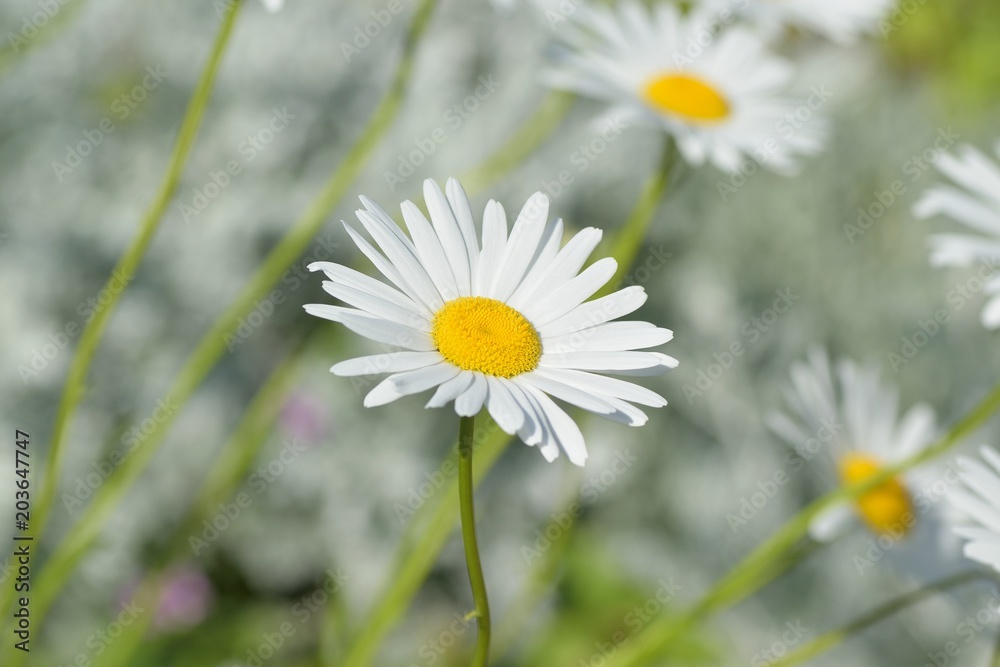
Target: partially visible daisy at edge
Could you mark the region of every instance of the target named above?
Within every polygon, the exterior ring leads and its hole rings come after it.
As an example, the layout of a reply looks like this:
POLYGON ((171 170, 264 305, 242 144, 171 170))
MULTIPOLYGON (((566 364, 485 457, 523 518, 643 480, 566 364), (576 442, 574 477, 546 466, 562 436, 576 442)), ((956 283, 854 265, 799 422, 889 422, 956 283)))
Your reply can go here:
POLYGON ((261 0, 262 3, 267 10, 272 13, 280 11, 283 7, 284 3, 284 0, 261 0))
POLYGON ((965 471, 959 475, 964 487, 951 492, 949 499, 956 510, 967 520, 955 529, 955 533, 966 541, 963 548, 964 555, 970 559, 988 566, 1000 573, 1000 453, 989 447, 983 446, 980 450, 982 461, 961 457, 960 462, 965 471))
POLYGON ((409 237, 382 208, 364 196, 356 215, 379 249, 345 222, 349 236, 392 285, 336 263, 316 262, 308 268, 326 273, 325 291, 353 308, 322 304, 305 305, 310 314, 341 323, 354 332, 397 350, 336 363, 330 370, 341 377, 391 373, 364 397, 365 407, 385 405, 401 397, 437 388, 425 407, 442 407, 453 401, 457 415, 472 418, 484 407, 504 431, 539 449, 548 461, 558 458, 560 447, 574 464, 582 465, 588 457, 583 437, 576 423, 552 398, 631 426, 645 424, 648 416, 632 403, 661 408, 667 401, 649 389, 603 374, 654 375, 676 368, 677 360, 658 352, 638 351, 665 344, 673 332, 646 322, 614 321, 637 310, 648 298, 642 286, 630 286, 595 300, 585 301, 612 278, 618 263, 606 257, 581 270, 603 235, 600 229, 584 228, 561 247, 564 226, 560 219, 548 220, 549 198, 538 192, 528 199, 509 232, 504 206, 492 200, 484 208, 481 246, 472 210, 463 188, 451 178, 444 194, 435 181, 425 180, 423 189, 430 220, 409 200, 400 205, 409 237))
MULTIPOLYGON (((984 326, 991 329, 1000 328, 1000 276, 996 273, 1000 264, 1000 166, 974 147, 968 145, 958 148, 957 155, 941 154, 935 165, 954 185, 939 184, 927 189, 914 207, 914 214, 921 219, 941 214, 965 225, 971 233, 941 233, 931 235, 928 240, 931 250, 930 261, 933 266, 947 266, 968 267, 977 263, 981 265, 977 275, 983 282, 983 291, 990 296, 981 313, 981 320, 984 326)), ((996 155, 1000 158, 1000 141, 995 146, 996 155)))
POLYGON ((701 6, 716 17, 727 11, 742 15, 755 24, 763 34, 771 38, 779 36, 789 28, 800 28, 823 36, 840 44, 847 45, 855 43, 861 36, 880 33, 894 5, 895 0, 838 0, 834 3, 827 0, 706 0, 701 6))
POLYGON ((611 106, 608 115, 629 123, 633 121, 660 128, 673 136, 684 159, 695 166, 709 162, 721 170, 735 174, 749 157, 772 171, 787 174, 796 173, 796 157, 821 151, 827 123, 815 115, 804 123, 792 122, 800 102, 783 96, 795 73, 791 64, 767 52, 764 42, 746 27, 732 27, 719 34, 700 12, 683 17, 675 5, 659 2, 651 11, 630 0, 614 8, 581 6, 559 30, 571 48, 543 77, 548 86, 607 101, 611 106))
MULTIPOLYGON (((772 413, 766 419, 768 427, 795 450, 831 489, 850 486, 870 478, 886 467, 901 462, 928 446, 936 436, 936 421, 932 408, 923 404, 914 405, 900 417, 898 391, 882 382, 877 368, 860 366, 849 360, 842 360, 832 369, 826 350, 812 349, 807 361, 792 365, 790 389, 785 394, 790 414, 772 413)), ((860 524, 880 549, 905 570, 921 578, 932 578, 957 568, 957 543, 947 528, 946 505, 939 490, 942 471, 932 464, 919 467, 879 484, 852 504, 838 503, 816 517, 808 529, 813 540, 830 542, 860 524)), ((855 564, 862 575, 873 564, 864 552, 855 557, 855 564)))

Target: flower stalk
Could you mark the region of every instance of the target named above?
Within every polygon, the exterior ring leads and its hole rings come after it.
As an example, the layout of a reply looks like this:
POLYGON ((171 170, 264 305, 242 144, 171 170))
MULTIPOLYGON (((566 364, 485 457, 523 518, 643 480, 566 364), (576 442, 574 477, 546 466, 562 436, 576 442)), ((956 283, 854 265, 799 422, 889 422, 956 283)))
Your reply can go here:
POLYGON ((846 639, 861 632, 904 609, 917 603, 937 593, 947 590, 981 579, 990 577, 979 571, 972 571, 959 574, 902 595, 882 605, 839 629, 826 633, 810 641, 799 649, 772 663, 772 667, 790 667, 801 664, 833 648, 846 639))
POLYGON ((479 551, 475 522, 473 468, 472 464, 475 427, 475 417, 461 417, 460 422, 460 430, 458 444, 458 456, 459 496, 462 534, 468 572, 476 609, 468 616, 476 618, 478 631, 472 667, 483 667, 487 666, 491 631, 491 623, 487 592, 479 551))

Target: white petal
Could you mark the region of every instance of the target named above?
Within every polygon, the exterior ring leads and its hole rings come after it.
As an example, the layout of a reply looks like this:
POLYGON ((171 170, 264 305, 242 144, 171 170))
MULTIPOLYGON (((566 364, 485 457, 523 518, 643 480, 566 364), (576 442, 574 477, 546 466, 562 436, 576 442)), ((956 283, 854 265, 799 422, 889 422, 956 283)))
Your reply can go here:
POLYGON ((442 363, 435 365, 392 375, 384 380, 367 394, 364 400, 365 407, 374 407, 386 404, 396 400, 400 397, 424 391, 450 379, 459 373, 459 369, 448 363, 442 363))
POLYGON ((941 155, 936 164, 939 170, 954 181, 992 202, 1000 203, 1000 170, 993 161, 977 149, 969 145, 964 145, 959 148, 960 155, 956 157, 946 153, 941 155))
POLYGON ((458 415, 466 417, 471 417, 477 415, 480 411, 486 399, 487 391, 487 385, 485 377, 480 373, 475 373, 474 378, 468 389, 455 400, 455 410, 458 415))
POLYGON ((961 489, 953 489, 947 497, 953 506, 976 522, 992 531, 1000 533, 1000 513, 978 498, 961 489))
POLYGON ((531 260, 535 255, 540 240, 545 228, 549 205, 547 196, 541 193, 535 193, 526 202, 514 224, 504 250, 503 257, 498 268, 490 291, 486 296, 506 302, 520 283, 531 260))
POLYGON ((518 387, 521 391, 525 400, 531 405, 533 413, 537 423, 539 440, 537 444, 544 458, 549 462, 553 462, 558 458, 560 449, 553 430, 548 419, 531 389, 527 387, 518 387))
POLYGON ((539 244, 537 252, 531 262, 523 280, 508 301, 510 306, 520 293, 530 286, 538 284, 539 276, 546 272, 559 253, 563 231, 563 220, 555 219, 546 226, 539 244))
POLYGON ((969 459, 962 459, 963 467, 965 471, 961 476, 963 483, 970 489, 979 495, 987 504, 991 506, 998 517, 1000 517, 1000 478, 988 468, 977 461, 969 459))
POLYGON ((539 332, 543 339, 571 333, 607 322, 627 315, 635 311, 645 303, 647 296, 642 286, 631 286, 609 295, 584 303, 558 319, 541 327, 539 332))
POLYGON ((474 286, 478 272, 479 255, 480 251, 474 219, 470 203, 466 194, 460 183, 455 178, 449 178, 446 184, 447 198, 458 225, 465 240, 470 266, 470 291, 474 286))
POLYGON ((427 408, 439 408, 456 399, 468 389, 474 378, 474 374, 467 372, 462 372, 450 380, 441 384, 435 393, 425 406, 427 408))
POLYGON ((980 319, 983 326, 989 329, 995 329, 1000 328, 1000 294, 988 300, 981 313, 980 319))
POLYGON ((490 296, 491 289, 501 262, 507 239, 507 224, 506 215, 502 205, 491 199, 487 204, 484 212, 483 227, 483 246, 480 254, 479 265, 474 293, 478 296, 490 296))
POLYGON ((820 542, 829 542, 835 539, 845 531, 853 519, 853 513, 850 507, 844 503, 840 503, 828 508, 816 516, 809 525, 809 532, 812 538, 820 542))
POLYGON ((964 555, 970 559, 988 565, 1000 572, 1000 540, 993 542, 973 542, 966 544, 963 550, 964 555))
POLYGON ((624 400, 609 396, 603 396, 602 399, 608 402, 616 411, 609 415, 600 415, 604 418, 634 427, 642 426, 648 422, 648 417, 643 411, 624 400))
MULTIPOLYGON (((544 372, 546 376, 582 390, 610 396, 652 407, 661 407, 667 405, 667 400, 650 390, 635 384, 614 378, 587 372, 567 369, 552 369, 546 368, 544 372)), ((536 369, 536 374, 543 369, 536 369)))
POLYGON ((323 271, 332 282, 352 287, 400 306, 416 311, 429 320, 433 318, 433 313, 421 304, 390 286, 365 274, 345 266, 329 262, 314 262, 308 265, 309 271, 323 271))
POLYGON ((360 357, 347 360, 335 364, 329 371, 339 376, 349 376, 370 375, 408 371, 443 362, 443 357, 437 352, 405 352, 393 352, 360 357))
POLYGON ((610 322, 581 330, 573 333, 543 339, 543 346, 546 352, 551 351, 555 353, 577 351, 610 352, 634 350, 658 346, 672 340, 674 334, 669 329, 659 328, 648 322, 627 321, 623 322, 610 322))
POLYGON ((553 289, 543 298, 539 298, 526 306, 522 312, 536 327, 540 328, 566 314, 578 306, 603 286, 614 274, 617 268, 617 261, 612 258, 604 258, 594 263, 576 277, 553 289))
POLYGON ((441 305, 435 305, 436 302, 427 302, 422 297, 404 277, 397 267, 378 251, 345 221, 343 224, 348 234, 366 257, 371 261, 382 274, 412 300, 423 308, 428 315, 436 311, 441 305))
POLYGON ((933 410, 929 405, 919 404, 911 407, 901 419, 897 428, 895 457, 899 460, 910 457, 925 447, 933 437, 935 425, 935 415, 933 410))
MULTIPOLYGON (((443 303, 441 296, 430 277, 418 258, 413 244, 391 220, 387 222, 370 211, 358 210, 356 215, 386 256, 416 293, 420 295, 420 300, 436 311, 443 303)), ((364 200, 371 205, 375 205, 364 200)))
POLYGON ((549 398, 545 393, 533 388, 527 388, 544 413, 555 438, 572 463, 579 466, 583 466, 587 458, 587 452, 583 436, 579 428, 572 418, 549 398))
POLYGON ((577 233, 545 268, 536 275, 532 275, 530 281, 526 279, 518 288, 507 302, 512 307, 519 309, 529 303, 538 293, 545 294, 549 290, 560 285, 576 276, 602 237, 602 230, 595 228, 587 228, 577 233))
POLYGON ((447 362, 436 365, 393 375, 388 378, 397 389, 405 395, 420 392, 452 379, 460 373, 461 369, 447 362))
POLYGON ((929 188, 914 207, 914 214, 920 218, 927 218, 936 215, 943 215, 959 221, 977 230, 993 235, 1000 235, 1000 210, 989 206, 963 192, 951 187, 943 186, 929 188))
POLYGON ((534 371, 517 376, 515 381, 520 385, 527 385, 550 394, 559 399, 594 413, 604 415, 614 413, 614 408, 599 396, 583 390, 572 384, 567 383, 549 373, 545 368, 539 368, 534 371))
POLYGON ((625 369, 610 371, 617 375, 633 377, 647 377, 661 375, 678 367, 679 361, 671 356, 656 352, 649 352, 649 354, 658 359, 658 363, 647 367, 631 369, 625 369))
POLYGON ((489 413, 500 427, 508 434, 515 434, 524 425, 524 413, 506 385, 506 380, 496 377, 486 376, 488 390, 486 403, 489 413))
POLYGON ((435 343, 427 333, 399 324, 378 318, 356 310, 324 304, 307 304, 303 307, 309 314, 341 323, 349 329, 360 335, 382 343, 416 351, 432 351, 437 349, 435 343))
POLYGON ((427 272, 444 301, 449 301, 460 296, 459 286, 443 247, 438 235, 416 205, 409 201, 404 201, 401 205, 401 211, 406 225, 412 238, 416 253, 421 265, 427 272))
POLYGON ((539 362, 540 366, 544 368, 556 368, 611 372, 616 373, 628 371, 651 369, 658 369, 663 373, 677 366, 677 361, 665 355, 654 353, 629 351, 621 352, 589 352, 544 353, 539 362))
POLYGON ((1000 453, 986 445, 980 447, 979 451, 984 460, 989 464, 998 475, 1000 475, 1000 453))
POLYGON ((423 185, 424 198, 435 230, 444 250, 448 265, 455 278, 460 295, 471 295, 469 248, 463 232, 460 228, 449 204, 437 183, 428 178, 423 185))
POLYGON ((544 419, 537 414, 537 408, 525 391, 515 382, 511 382, 508 387, 514 399, 524 414, 524 422, 518 434, 521 440, 530 446, 535 446, 542 442, 544 430, 544 419))
POLYGON ((787 443, 793 446, 797 446, 806 442, 812 437, 802 429, 797 423, 790 419, 785 414, 778 412, 770 412, 765 417, 765 424, 770 430, 787 443))
POLYGON ((325 291, 336 298, 341 300, 358 309, 377 317, 429 333, 433 330, 430 321, 415 309, 396 304, 358 289, 328 281, 324 281, 323 286, 325 291))

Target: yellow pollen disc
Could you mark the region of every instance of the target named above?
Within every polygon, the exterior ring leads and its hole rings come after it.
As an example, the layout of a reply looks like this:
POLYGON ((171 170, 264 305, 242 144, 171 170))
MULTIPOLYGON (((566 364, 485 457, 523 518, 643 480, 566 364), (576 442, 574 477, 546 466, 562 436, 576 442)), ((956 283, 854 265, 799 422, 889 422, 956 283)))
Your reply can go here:
POLYGON ((690 121, 703 122, 711 122, 723 120, 730 115, 730 107, 728 101, 719 91, 709 84, 693 76, 679 73, 673 73, 656 77, 647 83, 643 90, 643 95, 647 103, 663 113, 681 116, 690 121))
MULTIPOLYGON (((856 502, 856 510, 871 530, 881 535, 892 535, 896 537, 907 532, 913 525, 915 518, 910 495, 903 483, 896 478, 890 478, 860 497, 856 502)), ((846 485, 857 484, 879 473, 883 466, 876 458, 854 452, 843 457, 839 463, 840 480, 846 485)))
POLYGON ((440 353, 446 360, 464 370, 481 372, 490 375, 508 378, 534 370, 538 365, 542 352, 541 339, 533 326, 521 313, 500 301, 484 297, 461 297, 448 302, 434 315, 432 336, 440 353))

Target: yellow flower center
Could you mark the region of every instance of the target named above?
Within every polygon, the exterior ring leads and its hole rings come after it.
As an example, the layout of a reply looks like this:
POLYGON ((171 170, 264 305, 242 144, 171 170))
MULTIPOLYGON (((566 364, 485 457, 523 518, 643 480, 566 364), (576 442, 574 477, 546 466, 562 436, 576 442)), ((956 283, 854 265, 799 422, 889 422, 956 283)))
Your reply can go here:
POLYGON ((433 317, 432 336, 440 353, 446 360, 464 370, 481 372, 490 375, 508 378, 534 370, 538 365, 542 352, 541 338, 533 326, 521 313, 500 301, 484 297, 461 297, 446 303, 433 317))
POLYGON ((662 113, 682 116, 686 120, 698 122, 713 122, 723 120, 730 115, 730 106, 723 94, 709 84, 693 76, 680 73, 672 73, 659 76, 648 82, 642 92, 647 103, 662 113))
MULTIPOLYGON (((880 535, 889 535, 898 537, 906 533, 913 525, 915 519, 910 495, 903 483, 898 478, 889 478, 860 497, 856 502, 856 509, 869 528, 880 535)), ((880 461, 868 455, 852 452, 843 457, 839 463, 840 478, 843 484, 848 485, 860 483, 879 473, 883 467, 880 461)))

